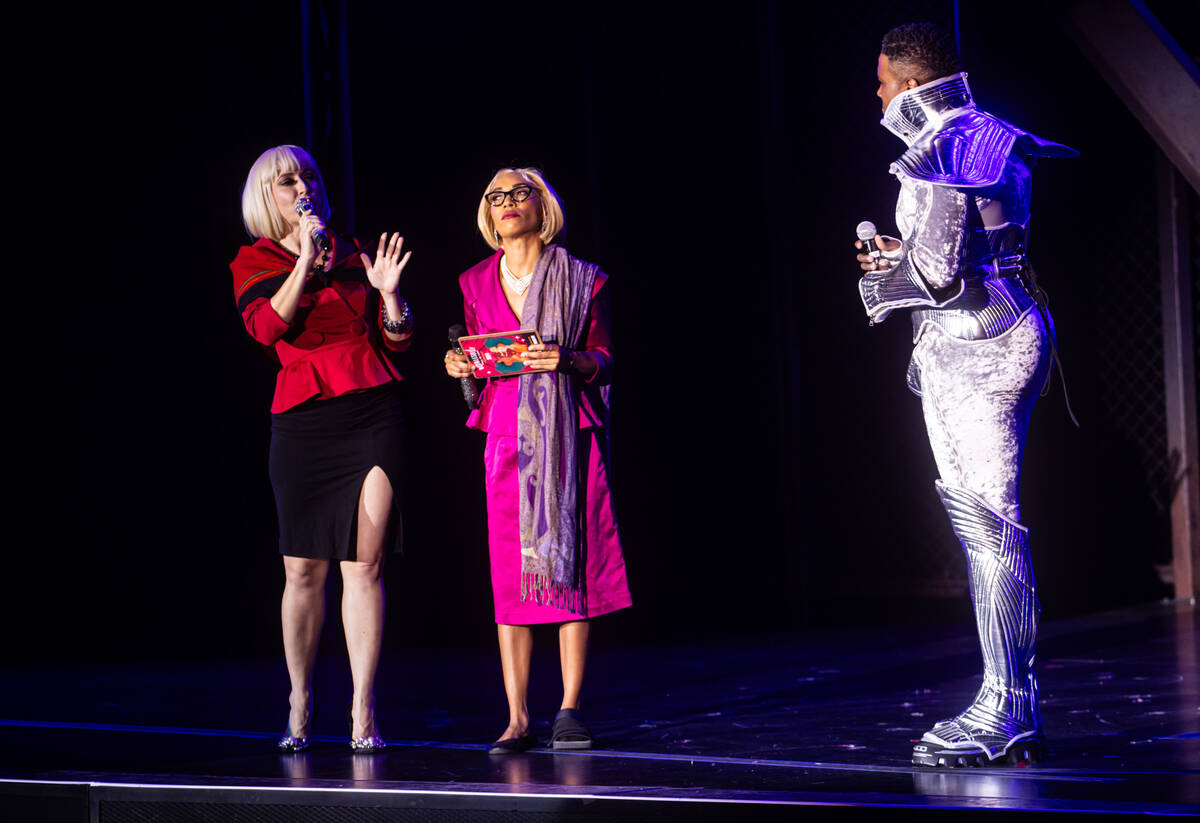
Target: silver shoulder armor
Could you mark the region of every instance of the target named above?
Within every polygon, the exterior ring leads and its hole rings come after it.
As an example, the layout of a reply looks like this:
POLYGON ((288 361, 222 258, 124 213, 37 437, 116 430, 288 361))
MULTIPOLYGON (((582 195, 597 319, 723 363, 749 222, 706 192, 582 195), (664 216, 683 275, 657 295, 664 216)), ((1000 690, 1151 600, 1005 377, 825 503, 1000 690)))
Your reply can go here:
POLYGON ((1007 124, 977 109, 965 109, 941 130, 914 144, 894 162, 907 176, 937 185, 959 187, 980 187, 992 185, 999 181, 1017 136, 1007 124))
POLYGON ((1025 156, 1074 157, 1078 153, 1068 147, 1030 134, 988 113, 972 108, 960 112, 940 130, 915 143, 896 160, 895 164, 908 176, 934 184, 957 187, 984 187, 993 185, 1000 181, 1009 156, 1015 147, 1025 156))
POLYGON ((1073 157, 1078 153, 1064 145, 1042 139, 977 108, 971 94, 965 72, 938 79, 900 93, 890 103, 882 121, 883 125, 903 140, 909 147, 895 162, 895 166, 912 178, 939 185, 972 188, 991 186, 1000 180, 1007 160, 1014 148, 1028 156, 1073 157))

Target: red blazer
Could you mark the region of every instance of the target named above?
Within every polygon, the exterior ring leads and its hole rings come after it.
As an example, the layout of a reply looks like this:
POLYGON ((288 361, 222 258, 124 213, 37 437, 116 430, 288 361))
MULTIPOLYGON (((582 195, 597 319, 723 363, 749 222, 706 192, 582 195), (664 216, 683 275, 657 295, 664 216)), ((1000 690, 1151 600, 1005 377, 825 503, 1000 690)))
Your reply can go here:
MULTIPOLYGON (((520 319, 513 312, 506 299, 499 281, 499 262, 503 252, 498 252, 465 271, 459 278, 464 300, 464 312, 468 333, 472 335, 520 329, 520 319)), ((607 280, 606 274, 597 272, 589 310, 587 339, 583 348, 597 357, 597 372, 576 383, 582 388, 579 399, 581 428, 601 427, 603 404, 595 394, 612 380, 613 359, 607 295, 603 288, 607 280)), ((490 379, 480 396, 477 409, 470 413, 466 426, 483 431, 512 436, 517 436, 517 399, 518 377, 490 379)))
POLYGON ((235 299, 248 333, 260 343, 272 349, 280 364, 271 412, 283 412, 313 398, 329 398, 403 379, 376 343, 381 340, 390 350, 403 351, 409 347, 411 338, 396 343, 382 333, 381 303, 367 280, 357 246, 332 235, 331 264, 324 283, 319 275, 310 275, 293 321, 287 324, 268 303, 295 266, 297 257, 274 241, 261 237, 251 246, 242 246, 231 266, 235 299))

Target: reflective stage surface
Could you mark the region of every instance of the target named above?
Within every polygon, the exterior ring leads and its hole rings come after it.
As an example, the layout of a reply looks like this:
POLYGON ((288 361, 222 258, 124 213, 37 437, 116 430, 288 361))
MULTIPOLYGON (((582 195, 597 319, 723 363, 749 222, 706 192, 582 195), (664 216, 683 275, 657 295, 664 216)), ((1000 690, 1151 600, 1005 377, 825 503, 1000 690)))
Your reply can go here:
MULTIPOLYGON (((395 816, 417 808, 499 813, 521 810, 566 818, 657 813, 685 817, 780 813, 799 803, 892 814, 923 809, 1185 814, 1200 813, 1200 680, 1196 608, 1166 604, 1044 624, 1040 646, 1043 712, 1051 759, 1026 769, 924 770, 909 766, 910 745, 935 721, 958 712, 978 688, 979 653, 971 634, 906 627, 781 636, 733 645, 623 649, 604 648, 602 631, 590 661, 584 715, 599 741, 590 753, 555 753, 541 748, 522 755, 488 756, 486 744, 502 730, 507 716, 495 651, 416 651, 386 659, 379 676, 378 715, 390 748, 379 756, 352 755, 347 746, 349 682, 344 660, 332 657, 319 663, 314 747, 301 755, 280 755, 273 748, 286 716, 286 677, 281 660, 6 668, 1 685, 0 810, 29 811, 32 795, 63 795, 66 816, 90 808, 93 819, 144 819, 102 813, 104 797, 201 805, 235 800, 268 808, 289 802, 375 808, 376 820, 433 818, 395 816)), ((539 636, 530 706, 540 739, 547 740, 559 689, 552 638, 539 636)))

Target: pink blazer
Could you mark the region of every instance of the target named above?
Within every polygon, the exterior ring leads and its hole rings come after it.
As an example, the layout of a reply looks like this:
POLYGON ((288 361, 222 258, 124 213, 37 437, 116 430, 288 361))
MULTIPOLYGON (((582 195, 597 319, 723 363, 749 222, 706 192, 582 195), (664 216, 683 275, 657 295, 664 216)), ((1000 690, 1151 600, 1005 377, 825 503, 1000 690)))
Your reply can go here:
MULTIPOLYGON (((499 251, 460 274, 459 281, 464 298, 464 313, 468 335, 513 331, 521 327, 520 320, 513 312, 506 299, 500 283, 499 261, 504 252, 499 251)), ((598 271, 589 308, 588 333, 584 349, 596 356, 599 364, 597 372, 577 383, 584 388, 580 397, 580 429, 602 426, 599 403, 589 398, 590 391, 611 383, 613 363, 606 291, 602 291, 608 277, 598 271)), ((466 426, 486 432, 512 436, 517 436, 517 395, 518 377, 490 379, 480 396, 478 407, 469 416, 466 426)))

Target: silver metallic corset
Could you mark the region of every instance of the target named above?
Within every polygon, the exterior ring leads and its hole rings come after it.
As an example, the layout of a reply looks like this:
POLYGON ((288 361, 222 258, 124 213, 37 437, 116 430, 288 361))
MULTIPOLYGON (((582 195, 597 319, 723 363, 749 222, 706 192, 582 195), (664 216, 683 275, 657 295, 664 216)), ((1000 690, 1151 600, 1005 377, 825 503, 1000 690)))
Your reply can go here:
POLYGON ((892 268, 866 274, 860 282, 860 295, 872 323, 881 322, 894 309, 913 308, 914 343, 929 324, 938 326, 951 336, 963 340, 993 339, 1010 329, 1035 303, 1022 277, 1025 266, 1025 226, 1029 218, 1029 168, 1014 158, 997 185, 971 193, 912 179, 900 172, 902 191, 897 206, 897 222, 905 239, 902 260, 892 268))
POLYGON ((1025 257, 1021 250, 1015 250, 983 262, 964 267, 962 274, 962 289, 958 296, 936 308, 915 308, 911 313, 915 343, 928 323, 936 325, 952 337, 963 340, 980 340, 994 338, 1008 331, 1036 302, 1020 277, 1025 257))

